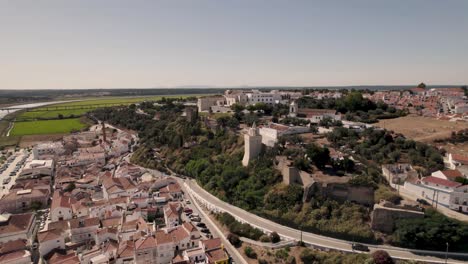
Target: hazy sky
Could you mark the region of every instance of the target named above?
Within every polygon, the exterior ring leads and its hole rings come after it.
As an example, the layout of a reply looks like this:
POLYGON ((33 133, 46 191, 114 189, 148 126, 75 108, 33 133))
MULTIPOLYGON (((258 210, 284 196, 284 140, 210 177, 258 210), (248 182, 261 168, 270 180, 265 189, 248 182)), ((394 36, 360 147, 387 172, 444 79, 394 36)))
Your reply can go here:
POLYGON ((268 85, 309 86, 333 85, 416 84, 423 81, 429 84, 468 84, 468 0, 435 0, 299 1, 250 0, 176 1, 101 0, 77 1, 0 0, 0 89, 129 88, 171 87, 190 85, 229 86, 251 85, 256 86, 268 85))

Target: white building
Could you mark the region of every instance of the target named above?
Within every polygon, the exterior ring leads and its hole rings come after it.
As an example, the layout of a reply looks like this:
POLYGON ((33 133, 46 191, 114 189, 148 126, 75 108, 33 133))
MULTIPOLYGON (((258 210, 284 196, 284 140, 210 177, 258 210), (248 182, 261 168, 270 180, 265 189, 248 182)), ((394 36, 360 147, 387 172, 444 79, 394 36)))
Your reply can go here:
POLYGON ((48 160, 32 160, 27 162, 21 172, 20 175, 24 177, 28 177, 49 176, 53 176, 54 174, 54 161, 50 159, 48 160))
POLYGON ((468 185, 463 185, 465 186, 460 186, 455 188, 453 192, 451 193, 450 202, 450 209, 461 212, 466 213, 468 213, 468 185))
POLYGON ((433 206, 437 206, 441 205, 448 208, 450 204, 451 194, 456 188, 461 186, 463 184, 431 176, 428 176, 414 182, 406 181, 404 185, 404 189, 412 193, 417 196, 422 198, 432 203, 433 206))
POLYGON ((60 142, 50 142, 46 143, 42 143, 38 144, 34 147, 32 151, 34 159, 40 159, 44 157, 42 156, 49 156, 62 155, 65 151, 63 144, 60 142))
POLYGON ((310 131, 310 127, 306 126, 288 126, 280 124, 272 123, 268 125, 260 128, 259 131, 260 136, 261 135, 262 139, 262 143, 267 146, 272 147, 278 142, 279 137, 286 135, 306 133, 310 131))
POLYGON ((41 256, 43 256, 55 249, 65 249, 65 236, 61 230, 56 229, 52 229, 52 230, 43 231, 38 233, 37 236, 39 244, 39 252, 41 256))

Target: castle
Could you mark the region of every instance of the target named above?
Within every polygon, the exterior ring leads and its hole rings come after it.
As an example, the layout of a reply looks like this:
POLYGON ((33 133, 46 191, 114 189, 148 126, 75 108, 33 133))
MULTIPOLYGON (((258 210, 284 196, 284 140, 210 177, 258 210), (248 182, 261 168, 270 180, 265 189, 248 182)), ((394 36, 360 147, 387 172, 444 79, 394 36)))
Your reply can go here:
POLYGON ((262 137, 259 133, 259 131, 254 122, 252 126, 244 136, 244 156, 242 162, 243 166, 248 166, 250 160, 254 159, 255 158, 260 154, 262 147, 262 137))

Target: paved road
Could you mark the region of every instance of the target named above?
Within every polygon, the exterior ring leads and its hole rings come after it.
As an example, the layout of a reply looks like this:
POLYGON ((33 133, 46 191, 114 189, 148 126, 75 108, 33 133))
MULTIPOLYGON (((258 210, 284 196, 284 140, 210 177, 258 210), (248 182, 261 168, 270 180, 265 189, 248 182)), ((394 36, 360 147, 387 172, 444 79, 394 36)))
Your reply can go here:
POLYGON ((0 183, 2 187, 0 187, 0 197, 2 197, 7 194, 9 193, 9 189, 15 184, 17 176, 18 176, 20 171, 19 171, 14 175, 16 176, 9 176, 9 175, 15 168, 18 162, 29 154, 23 150, 14 153, 13 155, 17 156, 16 157, 12 162, 10 165, 6 165, 8 168, 2 173, 0 173, 0 183), (3 184, 3 180, 9 178, 10 178, 10 182, 7 184, 3 184))
POLYGON ((185 198, 191 201, 190 205, 186 205, 186 207, 190 207, 195 213, 199 214, 202 220, 207 226, 209 230, 210 230, 214 237, 218 237, 221 238, 222 242, 229 254, 236 264, 247 264, 247 262, 235 248, 226 238, 223 233, 211 219, 200 207, 197 202, 187 190, 184 184, 180 184, 183 189, 185 194, 185 198))
MULTIPOLYGON (((239 220, 246 222, 256 227, 270 232, 275 231, 283 237, 288 239, 299 240, 301 235, 299 230, 291 228, 278 224, 266 219, 253 214, 234 206, 220 200, 203 189, 191 180, 186 180, 187 188, 192 190, 192 194, 202 203, 220 211, 224 211, 229 213, 239 220)), ((371 252, 378 250, 386 250, 392 257, 400 259, 408 259, 433 263, 445 263, 445 252, 441 252, 418 250, 408 250, 408 249, 379 245, 368 245, 371 252)), ((349 252, 353 251, 351 247, 351 242, 343 240, 322 236, 307 232, 302 232, 302 238, 305 243, 313 245, 319 248, 326 248, 349 252)), ((449 253, 449 258, 447 262, 455 264, 462 263, 468 263, 461 261, 452 259, 453 256, 459 257, 462 256, 468 259, 468 254, 454 253, 449 253)))

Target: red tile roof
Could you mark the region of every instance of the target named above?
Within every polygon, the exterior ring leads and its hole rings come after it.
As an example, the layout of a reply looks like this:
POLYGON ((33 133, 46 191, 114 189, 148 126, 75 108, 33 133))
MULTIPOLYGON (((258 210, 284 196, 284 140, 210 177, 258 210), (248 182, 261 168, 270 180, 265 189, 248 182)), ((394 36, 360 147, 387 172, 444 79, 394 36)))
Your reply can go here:
POLYGON ((429 177, 422 178, 422 180, 421 181, 425 183, 430 183, 447 187, 451 188, 455 188, 460 186, 463 184, 455 182, 431 176, 427 176, 429 177))

